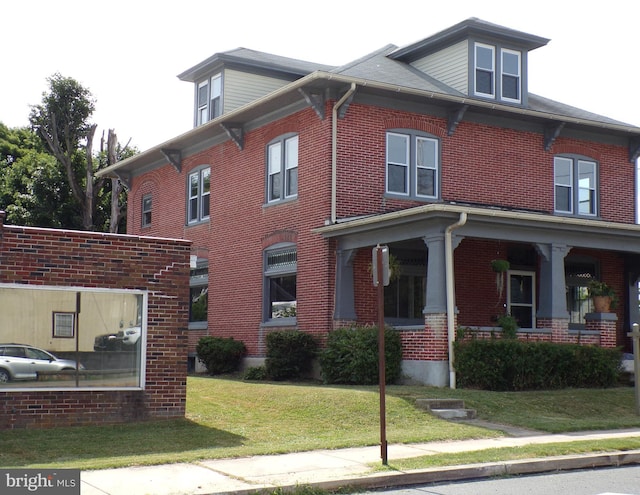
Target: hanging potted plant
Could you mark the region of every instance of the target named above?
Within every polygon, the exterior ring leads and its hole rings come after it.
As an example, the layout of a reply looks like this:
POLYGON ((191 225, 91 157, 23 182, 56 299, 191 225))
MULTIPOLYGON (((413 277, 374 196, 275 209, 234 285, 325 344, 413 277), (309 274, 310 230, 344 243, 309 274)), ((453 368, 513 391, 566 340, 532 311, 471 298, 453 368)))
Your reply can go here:
POLYGON ((495 259, 491 261, 491 268, 496 274, 496 285, 498 293, 499 298, 497 303, 499 304, 502 298, 504 287, 505 278, 504 274, 509 270, 510 266, 509 261, 502 259, 495 259))
POLYGON ((589 281, 588 286, 589 294, 592 299, 595 312, 609 312, 616 297, 615 291, 607 284, 601 281, 593 279, 594 280, 589 281))

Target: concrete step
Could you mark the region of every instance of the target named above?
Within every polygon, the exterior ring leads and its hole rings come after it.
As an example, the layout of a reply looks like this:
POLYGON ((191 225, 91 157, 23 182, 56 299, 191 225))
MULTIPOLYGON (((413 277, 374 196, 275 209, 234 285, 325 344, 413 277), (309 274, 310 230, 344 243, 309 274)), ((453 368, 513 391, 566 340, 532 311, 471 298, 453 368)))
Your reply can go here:
POLYGON ((416 399, 416 406, 422 409, 428 410, 439 409, 463 409, 465 406, 463 400, 455 399, 416 399))
POLYGON ((421 409, 427 410, 436 416, 445 419, 451 420, 456 419, 463 420, 476 418, 476 410, 465 408, 464 400, 454 399, 416 399, 416 406, 421 409))
POLYGON ((442 419, 453 420, 461 420, 476 419, 476 411, 472 409, 431 409, 430 412, 436 416, 442 419))

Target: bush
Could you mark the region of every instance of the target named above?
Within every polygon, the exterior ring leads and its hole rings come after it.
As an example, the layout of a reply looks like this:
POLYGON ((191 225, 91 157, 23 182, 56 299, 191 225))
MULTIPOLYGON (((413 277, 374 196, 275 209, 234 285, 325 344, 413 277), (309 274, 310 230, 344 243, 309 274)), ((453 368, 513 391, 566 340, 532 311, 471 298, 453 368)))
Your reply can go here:
POLYGON ((285 330, 283 331, 276 331, 268 334, 266 338, 267 353, 265 362, 266 374, 268 378, 276 381, 300 378, 311 371, 312 365, 317 352, 318 345, 313 336, 307 333, 296 330, 285 330))
POLYGON ((510 339, 492 339, 486 340, 456 341, 454 345, 457 382, 461 387, 466 387, 500 391, 555 389, 570 387, 610 387, 616 385, 620 374, 621 354, 619 349, 604 348, 569 344, 557 344, 545 342, 526 342, 510 339))
MULTIPOLYGON (((363 385, 379 383, 378 327, 372 326, 355 326, 353 327, 337 329, 329 334, 326 347, 321 354, 320 358, 323 380, 327 383, 354 384, 363 385)), ((391 328, 387 327, 384 332, 385 338, 385 377, 387 383, 394 383, 401 375, 401 366, 402 352, 400 334, 391 328)))
POLYGON ((209 374, 213 375, 225 373, 231 373, 238 370, 242 359, 246 352, 246 348, 243 342, 234 340, 232 337, 227 338, 207 336, 200 339, 197 344, 196 349, 197 356, 204 364, 209 374))
POLYGON ((267 379, 266 367, 262 366, 255 367, 251 367, 247 368, 244 374, 243 379, 249 381, 262 381, 267 379))

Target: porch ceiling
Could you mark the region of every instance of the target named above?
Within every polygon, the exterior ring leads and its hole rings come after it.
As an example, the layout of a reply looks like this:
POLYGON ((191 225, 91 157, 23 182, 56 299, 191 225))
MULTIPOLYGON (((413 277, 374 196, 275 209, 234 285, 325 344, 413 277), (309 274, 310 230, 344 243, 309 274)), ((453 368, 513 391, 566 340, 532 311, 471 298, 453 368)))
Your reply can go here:
POLYGON ((518 242, 552 244, 635 253, 640 253, 640 225, 615 223, 594 219, 555 216, 540 213, 448 204, 430 204, 422 206, 378 215, 347 220, 314 229, 325 238, 337 238, 339 249, 352 249, 433 236, 443 234, 447 227, 457 221, 462 213, 468 214, 466 224, 454 231, 454 237, 459 238, 469 237, 506 240, 518 242))

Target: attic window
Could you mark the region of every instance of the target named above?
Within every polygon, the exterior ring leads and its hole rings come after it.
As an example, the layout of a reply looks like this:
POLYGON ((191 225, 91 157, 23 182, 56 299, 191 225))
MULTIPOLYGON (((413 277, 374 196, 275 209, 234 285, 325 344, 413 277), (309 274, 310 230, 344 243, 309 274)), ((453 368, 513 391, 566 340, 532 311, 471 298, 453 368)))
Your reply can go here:
POLYGON ((495 67, 495 47, 477 43, 475 46, 475 95, 494 97, 495 95, 494 81, 495 67))
POLYGON ((501 69, 502 79, 501 95, 502 99, 510 101, 519 102, 521 101, 520 91, 521 82, 520 72, 521 70, 521 65, 520 60, 521 56, 520 52, 505 49, 501 49, 501 69))

